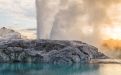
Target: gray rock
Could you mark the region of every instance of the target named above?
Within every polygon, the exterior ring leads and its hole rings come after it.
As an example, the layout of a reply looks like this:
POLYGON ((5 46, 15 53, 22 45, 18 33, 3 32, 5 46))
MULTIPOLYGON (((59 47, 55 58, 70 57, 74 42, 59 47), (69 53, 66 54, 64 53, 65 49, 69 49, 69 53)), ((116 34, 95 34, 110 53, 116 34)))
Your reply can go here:
POLYGON ((23 50, 23 48, 19 47, 14 47, 14 51, 17 52, 19 52, 23 50))
POLYGON ((98 53, 98 59, 106 59, 110 57, 105 56, 103 53, 99 52, 98 53))
POLYGON ((7 50, 11 52, 15 52, 13 47, 8 47, 7 50))
POLYGON ((26 49, 25 52, 27 54, 30 56, 34 56, 33 57, 37 55, 38 54, 37 51, 26 49))
POLYGON ((0 56, 0 62, 3 62, 3 57, 0 56))
POLYGON ((92 59, 97 59, 101 58, 99 59, 106 58, 104 59, 109 58, 102 53, 98 52, 98 49, 92 46, 87 44, 80 41, 71 41, 55 40, 0 40, 0 62, 42 62, 46 63, 63 64, 79 63, 83 63, 88 61, 92 59))
POLYGON ((88 45, 82 45, 78 47, 80 51, 89 56, 89 59, 96 59, 98 56, 98 49, 92 46, 88 45))
POLYGON ((78 49, 74 47, 70 46, 67 47, 59 51, 53 51, 48 53, 47 56, 44 57, 48 58, 43 60, 46 60, 48 62, 52 63, 56 63, 57 64, 61 62, 62 64, 62 62, 65 63, 65 62, 68 63, 74 63, 81 62, 82 59, 83 61, 87 59, 86 56, 87 55, 85 55, 78 49), (47 60, 47 59, 48 59, 49 60, 47 60))
POLYGON ((0 45, 0 49, 4 49, 7 48, 7 45, 0 45))

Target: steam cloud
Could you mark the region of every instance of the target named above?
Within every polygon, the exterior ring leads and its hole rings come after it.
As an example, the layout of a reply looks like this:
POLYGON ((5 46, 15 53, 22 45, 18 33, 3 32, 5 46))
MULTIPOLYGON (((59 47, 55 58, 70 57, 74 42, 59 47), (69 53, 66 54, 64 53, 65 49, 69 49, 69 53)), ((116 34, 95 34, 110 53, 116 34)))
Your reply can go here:
POLYGON ((39 30, 38 33, 39 38, 44 39, 49 39, 66 40, 82 40, 87 43, 91 44, 97 47, 99 47, 100 44, 102 40, 101 27, 103 27, 106 25, 107 25, 111 26, 112 20, 108 14, 108 9, 113 5, 115 5, 121 3, 121 0, 36 0, 37 12, 37 22, 39 30), (88 30, 87 28, 84 32, 84 27, 86 27, 86 26, 90 28, 88 30), (85 32, 85 31, 89 33, 88 34, 86 33, 85 32), (87 31, 90 30, 92 31, 87 31))

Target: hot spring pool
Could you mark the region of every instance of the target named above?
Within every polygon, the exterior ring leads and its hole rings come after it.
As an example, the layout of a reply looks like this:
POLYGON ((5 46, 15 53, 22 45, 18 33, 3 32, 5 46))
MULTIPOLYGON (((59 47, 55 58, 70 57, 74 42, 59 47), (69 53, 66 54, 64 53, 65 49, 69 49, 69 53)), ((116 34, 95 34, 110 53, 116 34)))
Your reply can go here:
POLYGON ((48 64, 32 63, 1 63, 0 66, 0 75, 121 75, 121 65, 119 64, 81 64, 65 65, 56 65, 48 64))

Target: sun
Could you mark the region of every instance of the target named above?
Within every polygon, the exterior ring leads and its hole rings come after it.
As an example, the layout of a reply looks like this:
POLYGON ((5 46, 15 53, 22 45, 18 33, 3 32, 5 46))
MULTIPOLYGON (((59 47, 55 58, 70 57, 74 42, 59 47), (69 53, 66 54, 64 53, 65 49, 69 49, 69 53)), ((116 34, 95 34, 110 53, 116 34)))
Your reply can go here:
POLYGON ((121 40, 121 26, 116 26, 112 27, 107 27, 105 31, 105 33, 108 37, 109 38, 121 40))

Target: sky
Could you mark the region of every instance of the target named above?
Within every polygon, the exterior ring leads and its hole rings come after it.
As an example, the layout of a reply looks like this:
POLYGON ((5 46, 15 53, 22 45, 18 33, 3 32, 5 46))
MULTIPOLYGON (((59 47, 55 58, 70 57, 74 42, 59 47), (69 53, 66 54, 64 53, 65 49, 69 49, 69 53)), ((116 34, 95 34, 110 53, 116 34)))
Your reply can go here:
POLYGON ((0 0, 0 27, 5 27, 16 30, 17 31, 24 35, 29 36, 30 38, 34 38, 36 37, 35 33, 36 35, 36 29, 35 31, 36 27, 36 24, 37 26, 36 21, 36 11, 35 4, 35 0, 0 0))
MULTIPOLYGON (((103 38, 106 37, 117 39, 121 39, 121 1, 119 0, 65 0, 39 0, 41 1, 39 10, 40 10, 39 14, 41 20, 39 20, 45 27, 46 33, 50 34, 53 36, 58 36, 57 38, 61 36, 59 36, 54 34, 55 32, 59 32, 59 30, 63 30, 65 31, 61 34, 67 35, 68 37, 63 37, 64 39, 70 37, 73 33, 74 38, 79 35, 76 32, 85 33, 83 34, 94 33, 89 35, 93 35, 99 36, 97 32, 98 32, 98 29, 101 29, 102 33, 104 34, 103 38), (54 28, 51 33, 51 30, 52 26, 54 28), (62 19, 58 18, 61 16, 62 19), (66 28, 61 28, 61 27, 65 27, 66 28), (81 28, 81 32, 80 30, 81 28)), ((36 29, 37 25, 36 16, 35 0, 0 0, 0 27, 5 27, 13 29, 19 32, 23 35, 27 36, 30 38, 36 38, 36 29)), ((80 37, 76 39, 80 39, 80 37)), ((57 33, 60 34, 62 33, 57 33)))

